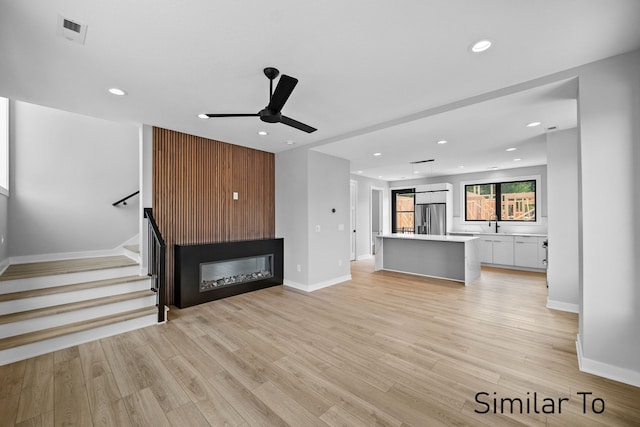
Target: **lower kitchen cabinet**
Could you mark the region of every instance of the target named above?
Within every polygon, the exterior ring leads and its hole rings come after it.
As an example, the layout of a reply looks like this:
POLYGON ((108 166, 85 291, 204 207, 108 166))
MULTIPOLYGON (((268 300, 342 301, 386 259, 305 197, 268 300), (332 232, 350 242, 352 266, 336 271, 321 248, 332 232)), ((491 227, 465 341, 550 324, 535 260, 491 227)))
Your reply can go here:
POLYGON ((539 248, 538 237, 522 236, 515 236, 514 249, 514 265, 517 266, 532 268, 539 268, 538 253, 539 248))
POLYGON ((506 265, 510 266, 514 264, 514 251, 513 247, 514 241, 513 236, 496 236, 484 235, 479 238, 480 242, 481 254, 480 258, 482 263, 506 265))
POLYGON ((493 241, 490 239, 483 236, 479 237, 480 262, 489 264, 493 263, 493 241))
POLYGON ((546 237, 530 236, 492 235, 479 235, 480 261, 484 264, 493 264, 497 265, 538 269, 543 269, 547 266, 542 262, 545 257, 545 249, 541 246, 546 237))
POLYGON ((493 264, 510 265, 514 265, 514 240, 512 236, 495 236, 493 239, 493 264))

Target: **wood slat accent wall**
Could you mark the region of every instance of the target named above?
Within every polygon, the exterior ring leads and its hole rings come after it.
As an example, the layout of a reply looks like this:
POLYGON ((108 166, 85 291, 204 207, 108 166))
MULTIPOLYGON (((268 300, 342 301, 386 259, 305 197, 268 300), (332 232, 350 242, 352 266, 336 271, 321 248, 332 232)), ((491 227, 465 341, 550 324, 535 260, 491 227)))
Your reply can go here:
POLYGON ((165 129, 153 127, 153 213, 167 246, 167 304, 174 304, 174 244, 208 243, 275 238, 275 159, 274 154, 165 129), (233 192, 239 193, 239 200, 233 200, 233 192))

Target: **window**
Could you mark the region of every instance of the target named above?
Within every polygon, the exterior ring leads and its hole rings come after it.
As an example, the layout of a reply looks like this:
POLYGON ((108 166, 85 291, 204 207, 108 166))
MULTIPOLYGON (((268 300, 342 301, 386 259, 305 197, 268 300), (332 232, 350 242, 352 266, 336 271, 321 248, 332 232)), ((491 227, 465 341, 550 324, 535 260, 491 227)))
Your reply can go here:
POLYGON ((414 222, 415 202, 415 188, 408 189, 392 190, 392 233, 413 233, 415 224, 414 222))
POLYGON ((8 154, 9 144, 9 102, 7 98, 0 97, 0 194, 8 195, 9 185, 9 158, 8 154))
POLYGON ((465 221, 489 221, 493 220, 508 221, 535 222, 537 209, 536 196, 536 179, 527 180, 464 185, 465 203, 465 221))

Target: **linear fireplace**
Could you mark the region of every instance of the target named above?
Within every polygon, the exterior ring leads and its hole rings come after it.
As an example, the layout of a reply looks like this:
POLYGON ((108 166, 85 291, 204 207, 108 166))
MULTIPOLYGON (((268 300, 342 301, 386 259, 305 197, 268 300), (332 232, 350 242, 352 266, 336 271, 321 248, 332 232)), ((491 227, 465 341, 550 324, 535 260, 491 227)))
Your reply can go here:
POLYGON ((177 306, 182 308, 234 295, 281 284, 283 275, 283 239, 266 239, 259 240, 203 244, 175 245, 175 301, 177 306))

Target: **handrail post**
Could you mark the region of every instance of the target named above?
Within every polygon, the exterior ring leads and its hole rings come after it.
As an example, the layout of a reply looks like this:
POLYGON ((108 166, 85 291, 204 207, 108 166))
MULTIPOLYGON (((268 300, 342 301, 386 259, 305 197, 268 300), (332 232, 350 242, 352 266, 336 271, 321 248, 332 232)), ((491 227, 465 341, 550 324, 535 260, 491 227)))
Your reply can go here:
POLYGON ((154 279, 154 289, 157 294, 156 299, 158 310, 158 322, 165 322, 165 303, 166 299, 165 290, 165 269, 166 247, 165 243, 158 228, 150 208, 144 208, 144 215, 148 221, 148 263, 149 275, 154 279))

